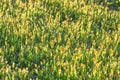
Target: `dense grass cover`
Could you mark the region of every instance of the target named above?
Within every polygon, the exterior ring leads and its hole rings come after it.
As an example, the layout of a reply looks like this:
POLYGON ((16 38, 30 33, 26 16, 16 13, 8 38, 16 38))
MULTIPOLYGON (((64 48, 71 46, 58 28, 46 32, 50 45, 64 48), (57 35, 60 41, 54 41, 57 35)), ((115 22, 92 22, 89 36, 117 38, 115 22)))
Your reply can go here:
POLYGON ((76 0, 0 0, 0 79, 5 80, 30 80, 28 79, 35 80, 75 80, 120 80, 120 11, 119 0, 106 2, 88 2, 76 0))

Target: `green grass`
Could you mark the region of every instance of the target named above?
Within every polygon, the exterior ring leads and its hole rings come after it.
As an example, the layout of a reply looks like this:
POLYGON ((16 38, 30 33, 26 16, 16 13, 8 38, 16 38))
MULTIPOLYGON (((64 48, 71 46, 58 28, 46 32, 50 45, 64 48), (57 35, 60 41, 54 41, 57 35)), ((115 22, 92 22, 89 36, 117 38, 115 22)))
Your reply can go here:
POLYGON ((97 2, 94 3, 90 2, 77 2, 77 0, 72 1, 62 0, 22 0, 21 1, 17 0, 1 1, 0 2, 0 79, 7 80, 27 80, 31 79, 40 80, 58 80, 56 79, 65 80, 118 80, 120 77, 120 19, 120 14, 119 1, 113 2, 108 2, 104 4, 97 2))

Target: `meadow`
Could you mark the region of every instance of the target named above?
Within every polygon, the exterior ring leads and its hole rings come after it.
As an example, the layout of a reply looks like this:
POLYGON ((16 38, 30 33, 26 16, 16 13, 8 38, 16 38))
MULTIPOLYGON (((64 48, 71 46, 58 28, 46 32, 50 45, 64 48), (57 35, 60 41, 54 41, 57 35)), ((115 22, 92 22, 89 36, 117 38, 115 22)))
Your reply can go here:
POLYGON ((120 78, 120 5, 120 0, 116 0, 112 2, 110 1, 100 2, 92 0, 87 2, 84 0, 26 0, 0 0, 0 80, 119 80, 120 78))

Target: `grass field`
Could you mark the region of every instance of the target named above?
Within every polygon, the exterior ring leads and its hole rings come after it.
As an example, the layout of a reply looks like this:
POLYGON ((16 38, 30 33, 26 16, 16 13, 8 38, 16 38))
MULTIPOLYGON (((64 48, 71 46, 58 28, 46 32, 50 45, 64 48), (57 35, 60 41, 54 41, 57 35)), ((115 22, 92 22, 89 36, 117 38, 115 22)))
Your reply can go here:
POLYGON ((120 0, 103 2, 98 2, 99 0, 95 2, 85 2, 85 0, 80 1, 78 0, 0 0, 0 80, 119 80, 120 78, 120 5, 120 0))

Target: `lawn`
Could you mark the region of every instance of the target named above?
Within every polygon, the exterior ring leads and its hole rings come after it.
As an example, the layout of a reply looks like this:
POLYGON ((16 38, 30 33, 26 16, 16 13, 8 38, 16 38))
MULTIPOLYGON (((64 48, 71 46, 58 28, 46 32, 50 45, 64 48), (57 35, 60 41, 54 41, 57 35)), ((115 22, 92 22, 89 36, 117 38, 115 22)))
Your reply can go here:
POLYGON ((120 78, 120 5, 120 0, 113 1, 109 0, 105 2, 98 2, 101 0, 93 0, 86 2, 83 0, 82 1, 76 0, 0 0, 0 80, 119 80, 120 78))

